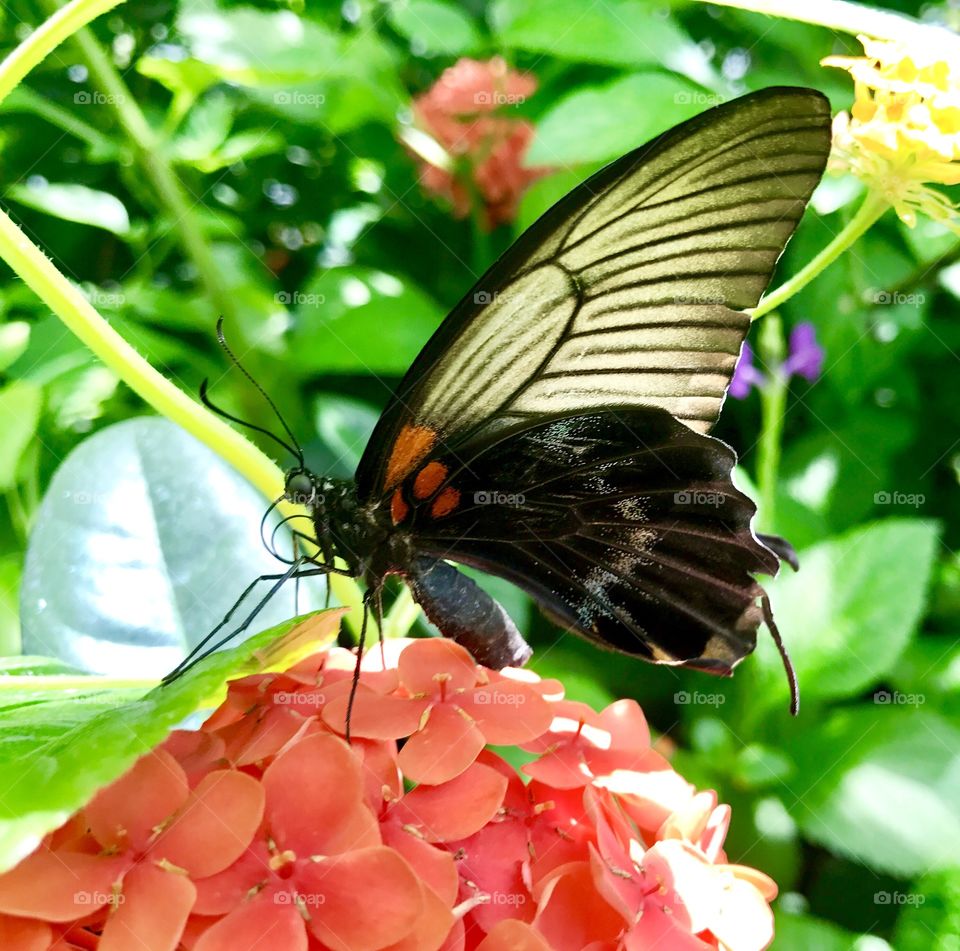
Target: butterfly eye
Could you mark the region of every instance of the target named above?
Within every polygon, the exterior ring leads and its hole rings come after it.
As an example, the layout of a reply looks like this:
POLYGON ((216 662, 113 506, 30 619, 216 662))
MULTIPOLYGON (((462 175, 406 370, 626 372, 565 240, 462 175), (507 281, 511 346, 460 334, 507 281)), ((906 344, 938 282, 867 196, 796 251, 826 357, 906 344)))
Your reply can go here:
POLYGON ((285 495, 288 500, 302 504, 309 504, 315 499, 315 486, 313 480, 309 474, 302 470, 294 470, 287 474, 285 485, 285 495))

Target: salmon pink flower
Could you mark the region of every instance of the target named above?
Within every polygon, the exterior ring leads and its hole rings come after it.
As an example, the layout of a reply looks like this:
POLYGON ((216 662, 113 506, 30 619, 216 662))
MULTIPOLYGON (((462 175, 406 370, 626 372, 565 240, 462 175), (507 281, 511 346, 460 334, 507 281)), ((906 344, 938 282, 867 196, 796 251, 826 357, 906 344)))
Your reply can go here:
POLYGON ((481 201, 486 224, 492 226, 513 220, 519 199, 528 185, 546 171, 523 167, 523 157, 533 137, 533 125, 509 113, 535 92, 537 84, 532 76, 509 69, 499 57, 483 62, 464 58, 445 71, 429 91, 414 99, 413 108, 416 123, 443 148, 451 159, 449 169, 424 160, 421 171, 421 182, 425 189, 449 200, 457 217, 467 217, 475 200, 481 201))
POLYGON ((209 928, 196 943, 194 951, 218 951, 256 944, 253 938, 261 935, 275 947, 307 948, 308 932, 333 951, 360 951, 384 948, 408 936, 421 916, 427 913, 419 883, 408 863, 394 850, 383 846, 377 819, 364 802, 360 763, 342 739, 329 735, 312 735, 278 756, 264 772, 262 780, 266 800, 263 826, 254 843, 233 867, 198 883, 194 914, 226 916, 209 928))
MULTIPOLYGON (((486 744, 501 745, 515 744, 540 736, 551 721, 550 704, 530 684, 498 675, 479 667, 463 647, 447 639, 433 638, 411 641, 398 657, 397 668, 402 692, 389 697, 365 688, 358 690, 352 712, 351 735, 376 739, 408 738, 397 759, 404 776, 415 782, 434 784, 450 781, 469 767, 486 744)), ((327 704, 322 715, 325 722, 342 733, 345 729, 348 700, 345 695, 327 704)))

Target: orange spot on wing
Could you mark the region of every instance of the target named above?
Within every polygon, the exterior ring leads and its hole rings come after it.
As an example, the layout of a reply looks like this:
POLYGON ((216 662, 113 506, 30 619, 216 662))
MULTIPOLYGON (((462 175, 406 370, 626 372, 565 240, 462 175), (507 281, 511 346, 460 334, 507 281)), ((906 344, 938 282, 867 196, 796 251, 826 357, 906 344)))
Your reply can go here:
POLYGON ((397 485, 416 468, 436 442, 438 433, 429 427, 413 426, 408 424, 402 427, 393 446, 387 463, 384 487, 384 491, 388 491, 397 485))
POLYGON ((427 498, 437 490, 447 476, 449 470, 444 464, 437 461, 431 461, 418 473, 414 481, 413 490, 415 498, 422 500, 427 498))
POLYGON ((431 507, 431 514, 433 518, 438 518, 448 515, 456 509, 459 504, 460 498, 460 493, 457 489, 450 487, 446 487, 436 498, 431 507))
POLYGON ((402 496, 402 492, 399 488, 394 491, 391 501, 391 519, 395 525, 403 521, 409 513, 409 506, 402 496))

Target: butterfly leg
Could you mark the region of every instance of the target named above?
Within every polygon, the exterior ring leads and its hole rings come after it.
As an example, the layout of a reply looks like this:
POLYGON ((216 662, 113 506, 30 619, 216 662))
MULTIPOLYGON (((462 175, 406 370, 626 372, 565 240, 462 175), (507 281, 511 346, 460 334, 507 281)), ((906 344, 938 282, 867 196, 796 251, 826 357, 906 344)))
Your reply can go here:
MULTIPOLYGON (((358 639, 356 661, 347 706, 345 722, 345 740, 350 744, 351 734, 350 728, 352 713, 358 687, 369 618, 372 602, 380 597, 381 588, 378 584, 377 588, 369 587, 366 591, 363 598, 363 610, 361 627, 358 639)), ((382 635, 382 622, 381 624, 381 637, 382 635)))
POLYGON ((246 630, 260 612, 285 583, 292 578, 313 576, 327 573, 326 568, 314 568, 304 569, 303 565, 309 563, 302 555, 299 560, 294 562, 286 572, 263 575, 253 580, 245 589, 217 626, 213 628, 161 682, 163 686, 175 681, 202 658, 214 652, 234 637, 246 630), (238 608, 257 585, 265 581, 274 582, 267 594, 261 599, 241 624, 227 635, 208 647, 211 641, 230 621, 238 608))

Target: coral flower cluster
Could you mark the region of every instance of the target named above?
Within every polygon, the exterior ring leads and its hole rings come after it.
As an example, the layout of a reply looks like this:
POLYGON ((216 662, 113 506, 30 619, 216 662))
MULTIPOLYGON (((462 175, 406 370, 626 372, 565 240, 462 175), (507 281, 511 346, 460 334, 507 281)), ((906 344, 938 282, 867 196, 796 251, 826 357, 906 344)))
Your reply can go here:
POLYGON ((759 871, 728 863, 722 848, 731 812, 712 792, 696 792, 652 746, 642 710, 632 701, 617 701, 602 712, 562 698, 561 685, 522 671, 495 672, 476 665, 466 650, 444 639, 388 642, 366 654, 350 719, 351 740, 344 739, 354 656, 338 647, 317 654, 283 673, 253 675, 231 683, 225 700, 198 731, 176 731, 0 878, 0 946, 18 951, 89 949, 104 951, 322 951, 462 951, 584 951, 726 948, 747 951, 765 948, 772 939, 773 882, 759 871))
POLYGON ((537 84, 532 76, 512 71, 500 57, 484 62, 464 58, 446 70, 428 91, 414 100, 413 109, 417 124, 441 145, 453 161, 453 168, 447 170, 424 161, 421 170, 421 185, 450 202, 457 217, 467 217, 476 201, 481 205, 485 223, 489 226, 512 221, 523 190, 545 170, 523 167, 523 157, 533 137, 534 129, 529 122, 510 113, 535 92, 537 84))
POLYGON ((858 175, 890 204, 904 222, 913 227, 918 210, 959 230, 958 210, 945 194, 929 187, 928 183, 951 185, 960 184, 960 43, 951 37, 949 42, 931 30, 929 41, 923 44, 860 37, 866 57, 830 56, 822 64, 846 69, 855 81, 855 101, 850 113, 839 112, 834 124, 835 166, 858 175))

